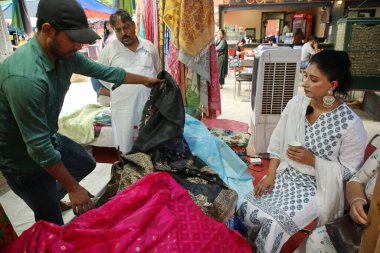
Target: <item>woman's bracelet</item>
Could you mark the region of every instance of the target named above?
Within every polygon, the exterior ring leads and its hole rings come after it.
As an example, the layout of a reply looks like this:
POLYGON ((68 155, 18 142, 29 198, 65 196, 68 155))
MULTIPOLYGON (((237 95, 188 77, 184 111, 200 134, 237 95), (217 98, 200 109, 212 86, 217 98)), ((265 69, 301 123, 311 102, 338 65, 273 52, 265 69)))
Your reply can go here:
POLYGON ((364 202, 364 206, 365 205, 367 204, 367 200, 361 197, 357 197, 355 198, 351 201, 350 206, 351 206, 356 202, 360 200, 364 202))

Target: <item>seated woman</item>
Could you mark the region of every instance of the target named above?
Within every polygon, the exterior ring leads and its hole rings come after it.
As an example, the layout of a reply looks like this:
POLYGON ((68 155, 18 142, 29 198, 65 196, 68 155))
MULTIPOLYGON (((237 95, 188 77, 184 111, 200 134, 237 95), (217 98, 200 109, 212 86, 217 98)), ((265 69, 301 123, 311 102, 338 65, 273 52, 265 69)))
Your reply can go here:
POLYGON ((324 224, 342 215, 344 203, 343 182, 351 177, 362 164, 366 137, 366 132, 360 118, 342 101, 338 98, 338 94, 347 94, 351 83, 350 61, 348 55, 344 52, 331 50, 318 53, 313 56, 306 70, 306 78, 303 84, 305 96, 296 96, 288 102, 272 135, 268 149, 271 159, 267 175, 261 180, 251 193, 246 196, 245 200, 238 210, 238 216, 248 229, 249 241, 254 242, 259 252, 279 252, 286 241, 294 234, 317 218, 319 224, 324 224))
MULTIPOLYGON (((372 198, 378 173, 378 169, 380 165, 380 149, 377 149, 365 163, 361 169, 353 176, 347 184, 346 193, 348 202, 350 205, 350 216, 355 223, 362 225, 368 224, 368 218, 365 209, 366 204, 370 202, 372 198)), ((335 253, 336 251, 327 231, 325 225, 314 230, 310 236, 306 244, 306 252, 322 252, 335 253)))
POLYGON ((246 42, 245 39, 241 39, 237 44, 234 50, 234 55, 232 56, 236 59, 240 59, 241 57, 241 55, 243 55, 247 52, 245 51, 244 50, 244 46, 246 42))

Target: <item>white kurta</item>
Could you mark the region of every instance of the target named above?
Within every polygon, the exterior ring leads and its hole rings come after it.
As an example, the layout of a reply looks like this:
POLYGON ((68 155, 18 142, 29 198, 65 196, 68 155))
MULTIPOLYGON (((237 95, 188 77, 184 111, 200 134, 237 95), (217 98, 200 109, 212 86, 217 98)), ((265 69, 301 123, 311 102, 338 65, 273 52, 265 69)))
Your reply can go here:
MULTIPOLYGON (((131 150, 135 136, 136 129, 139 125, 143 108, 150 94, 150 89, 142 85, 122 85, 111 92, 111 99, 110 103, 112 115, 112 125, 115 143, 115 147, 120 149, 121 153, 126 153, 131 150)), ((161 69, 159 55, 157 50, 152 43, 144 39, 139 38, 139 44, 137 50, 134 52, 125 47, 119 40, 115 40, 109 43, 101 52, 98 61, 103 64, 111 66, 124 68, 128 72, 155 78, 161 69)))
POLYGON ((321 114, 314 124, 310 124, 305 117, 306 109, 310 102, 309 98, 302 96, 297 96, 292 99, 282 113, 281 118, 272 135, 268 151, 271 155, 281 161, 276 173, 275 185, 271 194, 266 194, 259 198, 254 197, 253 194, 248 195, 239 210, 238 215, 241 220, 250 229, 250 235, 254 237, 257 248, 261 252, 279 252, 283 244, 295 233, 306 226, 317 217, 321 225, 342 215, 343 209, 343 181, 346 180, 356 172, 362 162, 366 138, 366 133, 363 125, 359 118, 345 103, 330 112, 321 114), (314 153, 316 157, 316 168, 291 161, 286 156, 286 151, 291 141, 297 141, 314 153))

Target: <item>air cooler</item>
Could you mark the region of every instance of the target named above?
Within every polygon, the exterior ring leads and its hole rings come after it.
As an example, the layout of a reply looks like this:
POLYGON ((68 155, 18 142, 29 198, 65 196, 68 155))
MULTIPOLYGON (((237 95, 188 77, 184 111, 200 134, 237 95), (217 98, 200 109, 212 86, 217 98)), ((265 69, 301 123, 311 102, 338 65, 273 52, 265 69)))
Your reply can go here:
POLYGON ((296 50, 289 47, 272 47, 262 46, 255 54, 253 73, 251 104, 252 109, 250 123, 251 133, 251 137, 248 145, 247 154, 251 156, 267 152, 267 149, 271 135, 280 118, 281 114, 287 103, 297 92, 298 82, 298 77, 300 69, 300 62, 301 50, 296 50))

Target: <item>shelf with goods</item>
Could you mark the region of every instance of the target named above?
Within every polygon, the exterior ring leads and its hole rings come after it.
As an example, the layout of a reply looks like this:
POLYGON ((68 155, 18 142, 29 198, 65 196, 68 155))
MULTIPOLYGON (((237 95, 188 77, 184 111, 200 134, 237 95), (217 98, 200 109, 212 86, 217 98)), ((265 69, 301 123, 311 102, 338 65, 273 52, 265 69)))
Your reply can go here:
POLYGON ((245 39, 246 38, 246 34, 245 31, 236 31, 238 32, 232 31, 228 31, 226 32, 226 36, 225 38, 228 44, 237 44, 241 39, 245 39))
POLYGON ((338 21, 335 45, 335 50, 341 50, 346 51, 349 55, 351 60, 352 66, 351 68, 353 76, 353 89, 360 90, 369 90, 380 91, 380 64, 378 60, 380 56, 380 49, 378 39, 380 36, 380 18, 346 18, 338 21))

